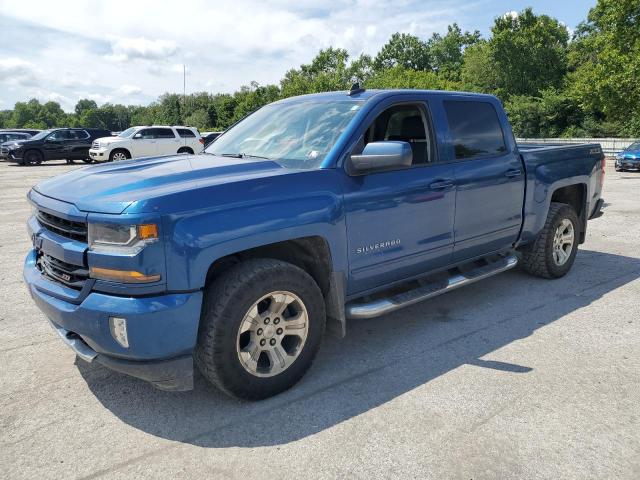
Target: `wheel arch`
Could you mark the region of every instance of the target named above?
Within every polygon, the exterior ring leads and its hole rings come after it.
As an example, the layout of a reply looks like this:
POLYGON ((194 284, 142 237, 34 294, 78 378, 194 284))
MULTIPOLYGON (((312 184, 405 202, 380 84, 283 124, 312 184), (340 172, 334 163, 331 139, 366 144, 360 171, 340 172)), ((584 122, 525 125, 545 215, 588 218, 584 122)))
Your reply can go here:
POLYGON ((120 151, 124 152, 127 156, 128 159, 132 158, 131 152, 126 148, 124 147, 117 147, 113 149, 112 149, 109 155, 110 159, 116 152, 120 151))
POLYGON ((550 203, 553 202, 568 204, 574 209, 580 222, 579 229, 579 242, 580 244, 584 243, 586 234, 587 210, 587 185, 584 183, 576 183, 559 187, 553 191, 550 197, 550 203))
POLYGON ((215 260, 209 267, 207 271, 205 285, 209 284, 230 268, 246 260, 257 258, 269 258, 284 261, 292 264, 307 272, 318 285, 324 297, 327 315, 327 329, 336 336, 343 337, 346 332, 346 321, 344 311, 344 275, 340 272, 335 272, 331 250, 329 243, 324 237, 314 235, 286 240, 254 247, 223 256, 215 260))
POLYGON ((177 154, 186 153, 190 154, 194 154, 194 152, 192 148, 188 146, 182 146, 177 150, 177 154))

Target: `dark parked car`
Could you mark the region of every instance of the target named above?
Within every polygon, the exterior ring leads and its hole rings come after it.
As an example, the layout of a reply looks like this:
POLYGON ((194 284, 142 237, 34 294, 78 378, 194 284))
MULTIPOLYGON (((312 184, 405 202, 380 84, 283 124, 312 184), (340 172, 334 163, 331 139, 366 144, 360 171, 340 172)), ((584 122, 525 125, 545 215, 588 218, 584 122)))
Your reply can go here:
POLYGON ((634 142, 624 150, 616 155, 615 166, 615 171, 634 170, 640 170, 640 142, 634 142))
POLYGON ((208 147, 216 138, 222 134, 222 132, 206 132, 202 134, 202 138, 204 139, 204 148, 208 147))
POLYGON ((7 145, 9 160, 24 165, 38 164, 48 160, 66 159, 67 161, 80 160, 91 163, 88 152, 93 140, 111 135, 110 131, 102 129, 84 128, 57 128, 43 131, 26 140, 12 142, 7 145))
POLYGON ((0 133, 0 160, 6 159, 8 154, 8 144, 20 140, 25 140, 31 137, 32 135, 26 132, 20 131, 6 131, 2 130, 0 133), (4 144, 7 143, 7 145, 4 144))

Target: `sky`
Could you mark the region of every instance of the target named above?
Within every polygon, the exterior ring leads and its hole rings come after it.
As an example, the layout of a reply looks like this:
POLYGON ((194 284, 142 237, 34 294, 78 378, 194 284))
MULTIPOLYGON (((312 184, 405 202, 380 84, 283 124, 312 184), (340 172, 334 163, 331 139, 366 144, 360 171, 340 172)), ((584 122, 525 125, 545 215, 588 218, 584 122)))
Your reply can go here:
POLYGON ((58 101, 66 111, 71 111, 79 98, 90 98, 99 103, 149 104, 164 92, 183 92, 183 65, 186 65, 186 91, 231 92, 253 81, 263 84, 278 82, 287 70, 309 62, 322 47, 343 47, 353 56, 363 53, 375 54, 394 32, 407 32, 427 40, 434 32, 445 33, 448 25, 456 21, 463 29, 480 31, 487 36, 495 17, 530 6, 561 21, 571 30, 584 19, 597 0, 399 0, 389 1, 355 0, 316 1, 306 0, 229 1, 183 0, 172 2, 165 0, 40 0, 0 0, 0 109, 13 108, 15 102, 34 98, 58 101))

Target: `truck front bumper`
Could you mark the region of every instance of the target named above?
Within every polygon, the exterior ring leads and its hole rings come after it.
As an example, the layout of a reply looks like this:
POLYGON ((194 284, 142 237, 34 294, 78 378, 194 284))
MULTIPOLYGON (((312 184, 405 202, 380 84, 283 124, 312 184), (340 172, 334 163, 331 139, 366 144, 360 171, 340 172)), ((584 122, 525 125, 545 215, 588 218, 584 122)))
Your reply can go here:
POLYGON ((86 361, 99 363, 109 368, 150 382, 156 387, 166 390, 190 390, 193 386, 193 351, 196 344, 202 297, 201 291, 160 295, 151 297, 127 297, 104 294, 99 292, 90 292, 78 303, 65 298, 58 285, 45 277, 36 266, 36 252, 31 250, 25 262, 23 274, 30 293, 37 306, 42 310, 60 337, 78 356, 86 361), (128 343, 126 348, 119 344, 111 333, 110 317, 125 318, 128 343))

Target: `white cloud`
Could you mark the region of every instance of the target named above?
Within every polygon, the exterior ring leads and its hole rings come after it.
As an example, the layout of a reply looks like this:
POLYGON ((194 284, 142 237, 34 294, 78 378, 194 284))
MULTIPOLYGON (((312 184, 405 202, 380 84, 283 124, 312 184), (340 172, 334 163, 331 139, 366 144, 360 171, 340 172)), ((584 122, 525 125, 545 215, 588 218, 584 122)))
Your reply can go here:
POLYGON ((122 94, 127 96, 132 95, 136 95, 142 93, 142 89, 140 87, 133 85, 126 85, 126 84, 121 86, 118 90, 122 94))
POLYGON ((508 11, 503 14, 503 18, 507 19, 508 18, 515 20, 519 17, 519 13, 516 11, 510 10, 512 11, 508 11))
POLYGON ((230 92, 254 80, 262 84, 278 82, 287 70, 309 62, 320 48, 332 46, 347 49, 353 57, 362 53, 375 54, 394 32, 409 32, 426 39, 434 32, 444 33, 448 24, 456 22, 464 29, 487 29, 500 12, 490 0, 336 0, 321 3, 314 0, 272 0, 265 2, 246 0, 181 0, 179 4, 166 9, 155 0, 126 1, 122 0, 65 0, 63 8, 51 8, 48 0, 1 0, 0 25, 0 44, 20 48, 19 53, 11 53, 12 63, 0 58, 0 96, 6 105, 25 100, 37 90, 55 92, 69 99, 64 109, 72 109, 78 99, 91 95, 97 101, 149 103, 163 93, 182 91, 182 64, 187 66, 187 92, 201 91, 230 92), (21 27, 20 41, 13 41, 21 27), (32 15, 45 10, 47 15, 32 15))
POLYGON ((136 38, 120 38, 113 41, 111 45, 112 53, 106 56, 111 60, 122 62, 133 59, 158 60, 163 60, 174 55, 178 49, 175 41, 170 40, 150 39, 142 37, 136 38))
POLYGON ((0 82, 6 82, 7 84, 27 86, 32 86, 36 84, 38 72, 36 68, 32 63, 17 57, 8 57, 4 58, 0 58, 0 82))

